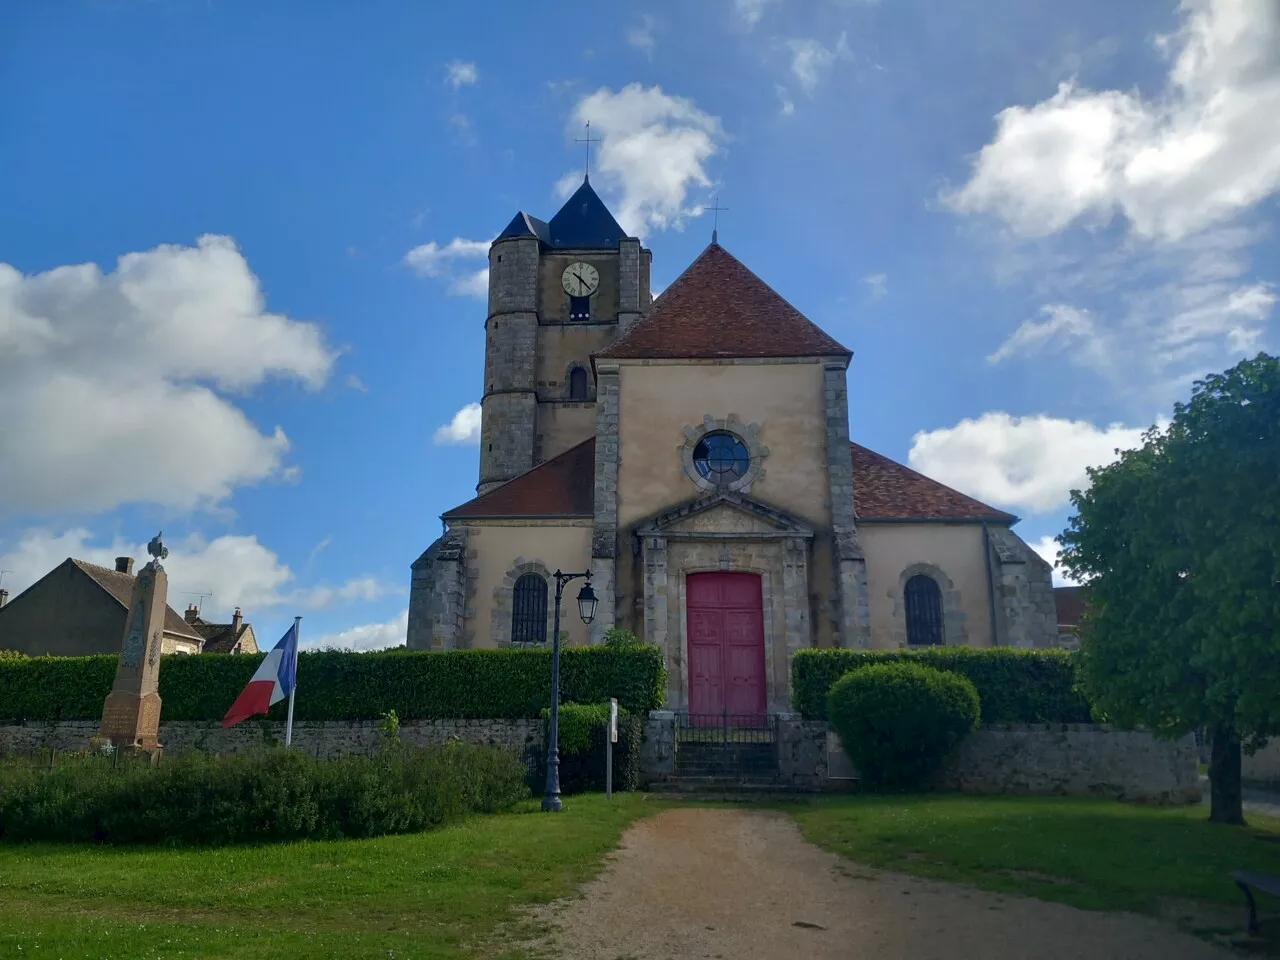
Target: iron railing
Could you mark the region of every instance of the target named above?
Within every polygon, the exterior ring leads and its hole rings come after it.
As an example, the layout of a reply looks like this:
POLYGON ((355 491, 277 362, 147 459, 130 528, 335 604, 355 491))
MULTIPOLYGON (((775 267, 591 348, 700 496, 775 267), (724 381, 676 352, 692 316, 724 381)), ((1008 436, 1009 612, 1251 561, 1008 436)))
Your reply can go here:
POLYGON ((772 744, 777 742, 777 716, 768 714, 740 714, 723 711, 719 713, 701 713, 677 712, 677 741, 682 742, 733 744, 772 744))

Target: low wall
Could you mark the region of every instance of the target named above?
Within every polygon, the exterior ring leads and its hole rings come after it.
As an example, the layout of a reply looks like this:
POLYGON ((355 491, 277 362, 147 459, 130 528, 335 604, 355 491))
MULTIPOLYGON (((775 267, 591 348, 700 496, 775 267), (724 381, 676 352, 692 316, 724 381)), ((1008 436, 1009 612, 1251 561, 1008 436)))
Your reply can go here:
MULTIPOLYGON (((453 738, 468 742, 503 746, 531 763, 545 747, 541 720, 440 719, 401 722, 400 735, 403 742, 419 745, 441 744, 453 738)), ((158 738, 168 756, 195 749, 217 754, 236 753, 260 747, 271 738, 283 743, 284 722, 265 723, 251 720, 225 729, 215 722, 161 722, 158 738)), ((293 746, 322 758, 374 751, 383 739, 376 720, 364 721, 294 722, 293 746)), ((81 750, 100 728, 97 721, 67 722, 31 722, 21 725, 0 726, 0 751, 27 753, 42 749, 81 750)))
POLYGON ((1188 803, 1199 802, 1202 791, 1197 766, 1197 749, 1192 735, 1176 741, 1160 740, 1143 731, 1121 731, 1105 725, 985 725, 965 739, 949 759, 936 781, 937 787, 965 792, 1101 796, 1130 801, 1188 803))

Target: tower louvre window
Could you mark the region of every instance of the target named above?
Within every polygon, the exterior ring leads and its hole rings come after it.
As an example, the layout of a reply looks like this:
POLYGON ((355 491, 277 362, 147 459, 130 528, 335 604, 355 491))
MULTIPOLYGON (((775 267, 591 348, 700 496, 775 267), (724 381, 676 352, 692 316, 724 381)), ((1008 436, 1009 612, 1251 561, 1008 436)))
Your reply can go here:
POLYGON ((587 400, 589 389, 587 371, 581 367, 574 367, 571 371, 569 377, 569 399, 574 400, 587 400))
POLYGON ((591 317, 589 296, 570 296, 569 317, 570 321, 589 321, 591 317))
POLYGON ((904 594, 908 644, 914 646, 941 645, 944 639, 943 632, 942 601, 940 588, 933 578, 924 574, 917 574, 908 579, 905 585, 904 594))
POLYGON ((546 580, 537 573, 526 573, 519 577, 514 586, 513 593, 511 643, 545 643, 547 631, 547 606, 548 588, 546 580))

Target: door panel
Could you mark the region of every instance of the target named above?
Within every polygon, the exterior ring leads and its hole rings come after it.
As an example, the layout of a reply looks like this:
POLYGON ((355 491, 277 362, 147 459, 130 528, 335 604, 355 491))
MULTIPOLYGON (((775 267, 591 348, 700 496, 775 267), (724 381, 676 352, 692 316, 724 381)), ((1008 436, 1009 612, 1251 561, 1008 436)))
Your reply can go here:
POLYGON ((754 574, 716 572, 689 575, 686 584, 689 654, 689 708, 691 713, 715 713, 727 710, 731 713, 760 714, 766 712, 764 645, 761 578, 754 574))

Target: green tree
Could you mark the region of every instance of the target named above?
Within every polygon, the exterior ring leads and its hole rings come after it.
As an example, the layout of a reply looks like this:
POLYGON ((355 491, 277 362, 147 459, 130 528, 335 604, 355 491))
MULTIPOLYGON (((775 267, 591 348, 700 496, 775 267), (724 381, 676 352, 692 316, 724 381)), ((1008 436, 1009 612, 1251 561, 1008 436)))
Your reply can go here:
POLYGON ((1146 432, 1142 448, 1123 453, 1111 466, 1090 470, 1091 487, 1071 493, 1076 512, 1060 540, 1065 568, 1088 587, 1088 611, 1083 622, 1079 673, 1085 692, 1103 713, 1120 725, 1141 725, 1170 738, 1203 728, 1211 740, 1211 820, 1242 825, 1241 746, 1252 749, 1280 731, 1280 359, 1261 354, 1220 374, 1195 382, 1190 403, 1176 405, 1172 423, 1146 432))

